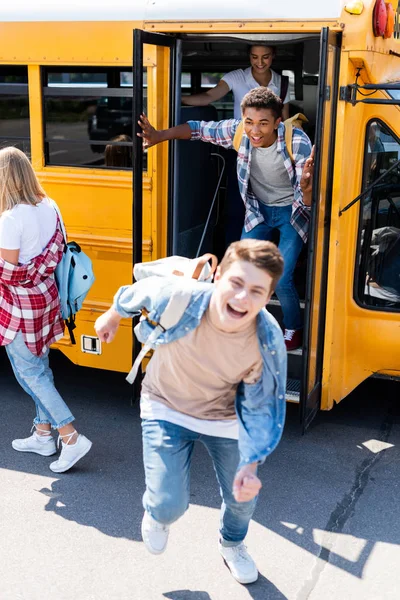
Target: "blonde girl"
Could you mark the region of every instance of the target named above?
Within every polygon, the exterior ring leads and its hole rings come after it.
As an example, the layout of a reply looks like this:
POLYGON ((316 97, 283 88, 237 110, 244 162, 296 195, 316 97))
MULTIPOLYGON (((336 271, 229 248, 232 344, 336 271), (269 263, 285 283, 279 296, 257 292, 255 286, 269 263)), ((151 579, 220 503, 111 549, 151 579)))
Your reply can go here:
POLYGON ((86 437, 78 433, 73 425, 74 417, 55 387, 48 359, 50 345, 62 337, 64 328, 61 316, 58 292, 54 277, 55 268, 62 257, 64 242, 56 211, 38 181, 30 162, 24 153, 12 146, 0 150, 0 344, 5 347, 17 381, 33 400, 37 409, 32 435, 26 438, 13 440, 12 447, 19 452, 31 452, 49 457, 58 451, 51 430, 57 428, 61 442, 61 452, 58 459, 50 464, 50 469, 58 474, 67 471, 90 450, 92 444, 86 437))

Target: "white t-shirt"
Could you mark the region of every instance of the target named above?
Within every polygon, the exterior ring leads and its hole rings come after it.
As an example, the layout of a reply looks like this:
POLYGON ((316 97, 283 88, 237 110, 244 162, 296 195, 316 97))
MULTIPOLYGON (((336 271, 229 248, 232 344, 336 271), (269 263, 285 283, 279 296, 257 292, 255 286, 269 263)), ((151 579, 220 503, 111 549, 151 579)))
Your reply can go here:
POLYGON ((56 212, 49 200, 46 198, 35 206, 24 204, 20 204, 11 209, 4 212, 0 217, 0 248, 11 250, 19 249, 19 263, 25 264, 42 252, 49 242, 56 230, 57 218, 56 212))
MULTIPOLYGON (((253 77, 251 67, 246 68, 245 70, 241 69, 235 70, 226 74, 221 79, 225 81, 229 88, 233 92, 234 98, 234 119, 242 119, 240 105, 244 95, 252 89, 261 86, 253 77)), ((281 91, 281 76, 271 69, 271 79, 267 87, 273 92, 279 96, 281 91)), ((288 88, 284 101, 284 105, 290 101, 289 88, 288 88)))

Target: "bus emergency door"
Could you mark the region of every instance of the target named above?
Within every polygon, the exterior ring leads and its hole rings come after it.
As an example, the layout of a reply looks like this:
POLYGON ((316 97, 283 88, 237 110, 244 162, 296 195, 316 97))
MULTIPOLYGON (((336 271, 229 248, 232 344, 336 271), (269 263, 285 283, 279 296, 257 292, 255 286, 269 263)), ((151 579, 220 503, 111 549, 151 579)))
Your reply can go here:
POLYGON ((315 141, 315 160, 311 218, 309 238, 305 308, 302 381, 300 397, 300 413, 303 431, 307 429, 320 407, 322 380, 328 268, 328 256, 333 176, 335 126, 338 91, 338 81, 340 50, 340 35, 323 28, 321 32, 319 78, 315 141))

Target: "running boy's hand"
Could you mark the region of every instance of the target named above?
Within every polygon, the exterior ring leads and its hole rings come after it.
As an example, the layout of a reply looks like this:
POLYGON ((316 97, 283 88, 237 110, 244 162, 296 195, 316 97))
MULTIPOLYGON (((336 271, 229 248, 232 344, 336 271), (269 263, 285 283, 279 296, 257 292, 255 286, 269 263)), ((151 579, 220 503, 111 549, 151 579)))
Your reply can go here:
POLYGON ((236 474, 233 484, 233 493, 234 497, 237 502, 246 502, 251 500, 258 495, 259 491, 262 487, 262 483, 255 473, 256 473, 257 466, 256 463, 244 466, 236 474))
POLYGON ((302 176, 300 182, 300 186, 303 193, 303 200, 305 205, 310 206, 311 204, 311 197, 313 181, 314 166, 314 162, 315 146, 313 146, 311 153, 309 157, 306 161, 303 170, 302 176))
POLYGON ((119 324, 122 317, 112 308, 111 308, 98 318, 95 323, 94 328, 99 338, 102 342, 110 343, 114 338, 118 329, 119 324))
POLYGON ((161 133, 154 128, 149 121, 145 114, 142 114, 138 122, 142 130, 142 133, 137 133, 137 136, 143 138, 143 148, 146 149, 159 143, 163 140, 161 133))

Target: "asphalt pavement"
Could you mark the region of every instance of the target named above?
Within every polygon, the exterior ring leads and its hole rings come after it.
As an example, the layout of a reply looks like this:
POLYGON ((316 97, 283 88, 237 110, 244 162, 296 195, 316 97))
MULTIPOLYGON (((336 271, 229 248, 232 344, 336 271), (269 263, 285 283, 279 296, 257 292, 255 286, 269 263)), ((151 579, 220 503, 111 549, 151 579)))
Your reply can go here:
POLYGON ((372 380, 328 413, 320 413, 307 435, 301 436, 297 405, 290 405, 282 443, 260 470, 263 487, 246 543, 261 572, 257 583, 244 587, 233 580, 217 551, 219 493, 209 456, 201 445, 195 450, 191 486, 191 506, 183 518, 171 527, 168 550, 161 556, 148 555, 141 541, 140 526, 142 516, 141 499, 144 490, 139 409, 130 403, 131 388, 120 374, 75 367, 56 351, 51 358, 57 385, 75 415, 77 428, 94 442, 91 452, 68 473, 55 476, 47 466, 54 459, 16 452, 10 447, 12 438, 28 436, 33 415, 32 403, 16 384, 4 353, 0 348, 0 417, 3 425, 0 446, 0 600, 165 600, 286 600, 398 600, 400 596, 400 454, 400 387, 394 383, 372 380))

